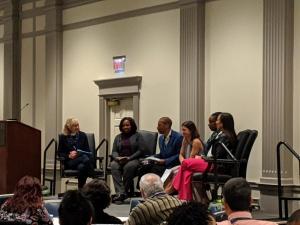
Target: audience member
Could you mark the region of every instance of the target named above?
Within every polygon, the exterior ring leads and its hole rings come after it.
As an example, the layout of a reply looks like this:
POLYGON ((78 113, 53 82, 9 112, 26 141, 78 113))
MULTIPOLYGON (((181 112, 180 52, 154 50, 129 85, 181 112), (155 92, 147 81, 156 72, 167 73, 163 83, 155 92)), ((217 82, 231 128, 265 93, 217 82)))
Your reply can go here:
POLYGON ((120 122, 119 129, 121 133, 116 136, 113 145, 112 152, 112 156, 113 160, 111 163, 111 171, 113 179, 115 190, 117 195, 111 200, 115 203, 122 203, 128 196, 128 192, 133 182, 134 177, 137 176, 137 169, 139 165, 139 158, 144 155, 144 151, 145 145, 142 137, 137 131, 137 127, 135 121, 130 117, 124 117, 120 122))
POLYGON ((92 224, 93 212, 93 207, 89 200, 85 197, 83 195, 80 191, 76 190, 70 190, 65 193, 63 198, 59 207, 59 221, 60 225, 90 225, 92 224))
POLYGON ((222 113, 220 112, 216 112, 211 114, 208 120, 208 126, 212 132, 211 136, 210 137, 207 141, 205 145, 205 151, 203 152, 204 154, 208 152, 212 146, 212 145, 214 141, 217 136, 218 132, 216 123, 218 116, 222 113))
POLYGON ((42 193, 42 189, 39 181, 37 178, 29 176, 25 176, 20 179, 16 185, 15 189, 14 194, 11 198, 7 199, 5 203, 1 206, 0 213, 0 220, 3 221, 23 222, 27 224, 36 225, 34 224, 45 225, 53 225, 52 221, 46 209, 43 204, 42 193))
POLYGON ((288 220, 287 223, 287 225, 300 225, 300 209, 298 210, 297 210, 294 212, 292 214, 288 220))
POLYGON ((166 168, 171 168, 179 164, 179 154, 182 142, 182 135, 179 133, 171 129, 172 125, 172 120, 168 117, 163 117, 159 119, 157 127, 158 133, 162 135, 159 136, 159 153, 152 156, 160 160, 155 161, 151 161, 147 164, 142 166, 139 170, 139 179, 143 175, 147 173, 154 173, 158 175, 158 176, 162 176, 166 168))
POLYGON ((277 223, 266 221, 254 220, 249 210, 251 203, 251 191, 250 186, 244 178, 233 178, 225 183, 223 191, 223 196, 225 211, 228 216, 228 220, 217 223, 220 225, 232 225, 230 224, 239 225, 274 225, 277 223))
MULTIPOLYGON (((183 160, 190 158, 194 158, 200 154, 203 150, 204 148, 198 131, 194 122, 190 121, 186 121, 181 124, 182 128, 183 140, 180 152, 179 157, 180 164, 182 164, 183 160)), ((175 176, 178 172, 179 168, 179 166, 175 167, 173 167, 170 174, 168 178, 165 182, 164 185, 166 193, 170 194, 174 192, 174 189, 172 184, 175 176)))
POLYGON ((108 207, 110 205, 111 199, 111 191, 109 187, 105 182, 105 181, 99 179, 95 179, 90 182, 86 184, 85 185, 82 190, 85 195, 91 202, 94 208, 94 216, 93 223, 96 224, 122 224, 122 221, 115 217, 108 214, 104 212, 104 209, 108 207))
POLYGON ((162 181, 158 175, 152 173, 148 173, 141 177, 140 184, 140 189, 142 196, 145 200, 144 202, 139 204, 134 208, 130 214, 128 219, 126 222, 127 225, 155 225, 160 224, 166 220, 176 207, 177 207, 183 203, 175 197, 169 195, 164 192, 162 181))
MULTIPOLYGON (((186 159, 183 160, 178 172, 174 179, 173 186, 178 192, 179 199, 191 201, 192 199, 192 194, 191 177, 193 173, 198 172, 204 172, 211 169, 208 163, 200 156, 199 157, 186 159)), ((219 159, 224 159, 228 157, 228 153, 227 152, 222 145, 218 144, 218 142, 221 142, 230 150, 234 149, 236 145, 236 135, 234 127, 234 121, 232 115, 228 113, 221 113, 218 117, 216 124, 218 130, 218 134, 215 140, 219 140, 212 143, 212 147, 206 154, 206 156, 214 156, 219 159)), ((225 168, 226 167, 218 167, 218 172, 227 174, 230 169, 229 166, 225 168)))
POLYGON ((58 152, 60 156, 65 158, 64 165, 66 169, 73 169, 79 171, 78 180, 78 188, 81 189, 86 182, 88 176, 92 176, 93 168, 91 160, 92 156, 90 151, 87 137, 84 132, 80 131, 78 119, 74 118, 67 119, 65 124, 64 129, 63 135, 61 135, 59 141, 58 152))
POLYGON ((192 202, 186 202, 184 203, 180 206, 175 209, 168 219, 167 222, 168 225, 187 225, 185 224, 192 225, 215 225, 216 223, 214 219, 209 213, 206 206, 198 202, 192 202))

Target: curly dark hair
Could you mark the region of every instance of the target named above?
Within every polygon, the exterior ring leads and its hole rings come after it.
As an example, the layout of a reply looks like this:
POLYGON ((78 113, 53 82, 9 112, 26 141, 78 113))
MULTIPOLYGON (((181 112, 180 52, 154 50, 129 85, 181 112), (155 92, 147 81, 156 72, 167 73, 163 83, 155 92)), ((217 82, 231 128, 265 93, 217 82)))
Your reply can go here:
POLYGON ((111 191, 109 187, 106 183, 105 181, 98 179, 93 179, 92 181, 84 185, 82 191, 89 200, 90 200, 96 211, 102 211, 109 206, 111 201, 111 196, 110 198, 111 191))
POLYGON ((39 179, 35 177, 29 176, 23 176, 18 182, 15 187, 14 195, 6 201, 6 206, 5 206, 7 211, 13 213, 17 213, 21 214, 27 210, 34 211, 39 208, 42 207, 43 202, 42 197, 42 190, 39 179))
POLYGON ((123 133, 123 129, 122 127, 125 120, 128 120, 131 126, 131 129, 130 134, 132 134, 136 133, 137 129, 137 126, 133 118, 129 117, 125 117, 123 118, 122 118, 119 125, 119 129, 121 133, 123 133))
POLYGON ((187 224, 192 225, 205 225, 212 224, 213 220, 208 211, 207 206, 201 203, 191 201, 193 202, 186 202, 184 203, 180 206, 175 209, 168 219, 167 222, 168 225, 183 225, 187 224))

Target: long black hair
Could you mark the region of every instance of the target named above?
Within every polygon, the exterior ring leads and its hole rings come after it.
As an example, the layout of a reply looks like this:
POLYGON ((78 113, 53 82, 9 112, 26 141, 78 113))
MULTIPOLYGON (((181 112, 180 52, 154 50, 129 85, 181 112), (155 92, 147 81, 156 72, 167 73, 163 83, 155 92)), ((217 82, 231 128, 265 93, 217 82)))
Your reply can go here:
POLYGON ((183 126, 189 129, 191 133, 191 143, 195 138, 199 138, 200 140, 200 136, 195 124, 193 121, 186 121, 184 122, 183 122, 181 126, 183 126))
POLYGON ((137 127, 137 126, 133 118, 129 117, 126 117, 122 118, 119 125, 119 129, 121 133, 123 133, 123 129, 122 127, 125 120, 128 120, 131 126, 130 134, 132 134, 136 133, 137 127))
POLYGON ((234 126, 234 121, 233 116, 229 113, 221 113, 219 116, 220 120, 223 125, 224 133, 229 136, 230 142, 234 143, 236 141, 237 137, 234 126))

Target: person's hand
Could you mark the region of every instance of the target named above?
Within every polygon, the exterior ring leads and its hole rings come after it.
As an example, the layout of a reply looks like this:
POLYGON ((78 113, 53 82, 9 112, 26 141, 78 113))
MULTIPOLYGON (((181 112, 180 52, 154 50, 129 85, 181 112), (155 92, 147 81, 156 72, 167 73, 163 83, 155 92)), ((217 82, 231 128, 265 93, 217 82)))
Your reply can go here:
POLYGON ((121 164, 125 164, 129 161, 129 157, 120 157, 119 162, 121 164))
POLYGON ((115 159, 118 163, 123 164, 127 163, 129 159, 129 157, 116 157, 115 159))
POLYGON ((76 158, 78 154, 76 150, 75 152, 74 150, 70 152, 69 155, 70 160, 71 159, 75 159, 76 158))
POLYGON ((201 155, 197 155, 196 154, 195 159, 203 159, 201 155))
POLYGON ((155 160, 156 164, 161 165, 165 165, 165 160, 163 159, 159 159, 161 160, 156 161, 155 160))

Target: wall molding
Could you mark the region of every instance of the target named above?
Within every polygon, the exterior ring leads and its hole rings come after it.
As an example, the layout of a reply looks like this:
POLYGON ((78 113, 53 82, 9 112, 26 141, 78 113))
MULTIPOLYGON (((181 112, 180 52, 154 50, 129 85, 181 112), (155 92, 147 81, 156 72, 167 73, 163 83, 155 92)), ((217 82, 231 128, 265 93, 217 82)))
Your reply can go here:
POLYGON ((182 7, 180 10, 180 122, 188 120, 194 121, 199 130, 200 134, 204 135, 204 129, 205 120, 204 116, 205 108, 205 70, 204 66, 205 58, 205 1, 196 1, 194 0, 190 1, 182 0, 180 3, 182 7))
POLYGON ((77 29, 86 27, 100 24, 115 21, 129 18, 146 15, 175 9, 179 8, 179 3, 177 2, 173 2, 164 4, 161 5, 148 7, 129 11, 110 15, 108 16, 100 17, 82 21, 69 24, 63 25, 63 31, 77 29))
MULTIPOLYGON (((110 144, 112 143, 110 139, 110 109, 107 105, 107 101, 113 98, 121 98, 126 97, 132 98, 133 108, 133 116, 138 126, 139 122, 139 100, 142 77, 140 76, 132 76, 130 77, 126 77, 107 79, 93 81, 98 86, 99 90, 99 136, 100 140, 104 138, 108 139, 110 144)), ((99 151, 104 154, 105 151, 99 151)))
MULTIPOLYGON (((272 180, 277 178, 276 153, 275 155, 276 146, 279 141, 285 141, 292 145, 293 141, 293 52, 293 0, 264 0, 263 37, 263 112, 262 155, 262 176, 261 181, 272 182, 272 180)), ((282 152, 282 177, 288 181, 293 181, 293 164, 291 155, 286 152, 282 152)))
POLYGON ((93 3, 96 2, 105 1, 103 0, 63 0, 63 9, 67 9, 80 6, 93 3))
POLYGON ((4 20, 5 31, 3 39, 5 40, 4 45, 4 97, 3 114, 3 118, 6 119, 13 118, 20 119, 21 92, 21 57, 20 53, 21 49, 20 34, 20 23, 19 16, 20 6, 18 0, 14 0, 6 4, 4 13, 6 16, 4 20))

